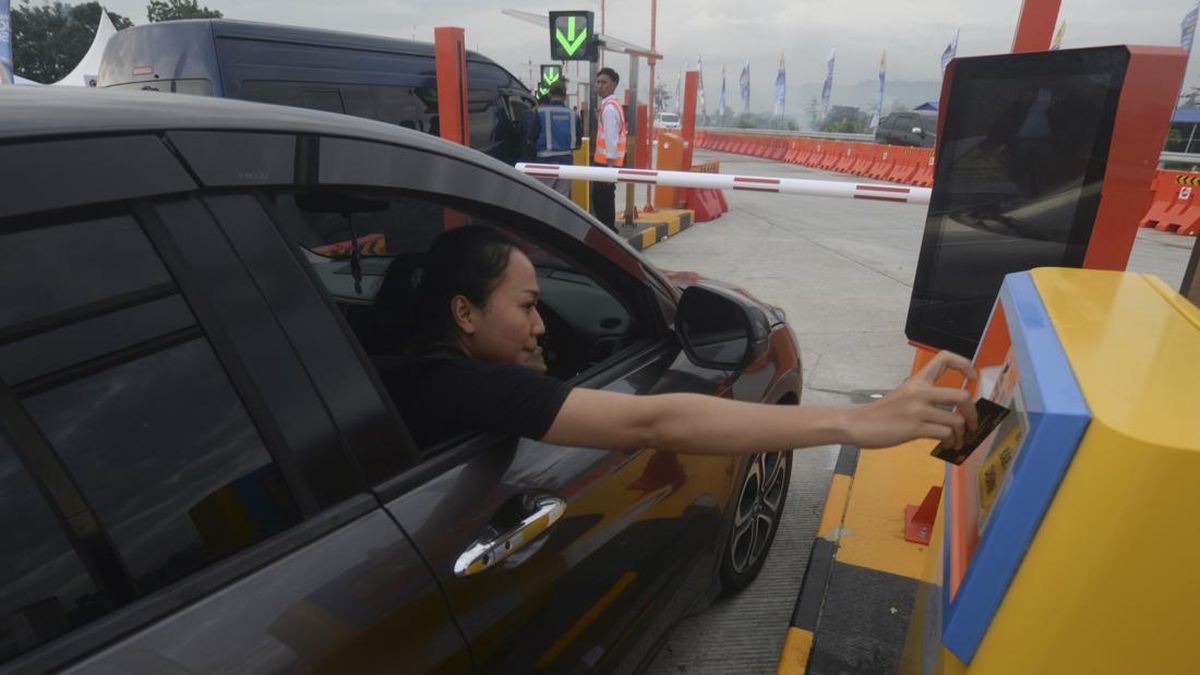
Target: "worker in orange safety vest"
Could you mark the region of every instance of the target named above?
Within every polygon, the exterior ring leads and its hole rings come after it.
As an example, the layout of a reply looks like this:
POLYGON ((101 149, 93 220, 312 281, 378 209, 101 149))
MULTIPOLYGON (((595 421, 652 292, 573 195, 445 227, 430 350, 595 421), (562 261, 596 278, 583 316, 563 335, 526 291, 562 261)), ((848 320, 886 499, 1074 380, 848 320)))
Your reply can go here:
MULTIPOLYGON (((623 107, 614 93, 619 82, 619 76, 613 68, 605 67, 599 71, 595 85, 597 97, 601 100, 598 108, 595 150, 593 161, 596 166, 618 167, 624 166, 627 132, 623 107)), ((592 199, 593 211, 596 218, 613 230, 617 231, 615 223, 615 183, 592 182, 592 199)))

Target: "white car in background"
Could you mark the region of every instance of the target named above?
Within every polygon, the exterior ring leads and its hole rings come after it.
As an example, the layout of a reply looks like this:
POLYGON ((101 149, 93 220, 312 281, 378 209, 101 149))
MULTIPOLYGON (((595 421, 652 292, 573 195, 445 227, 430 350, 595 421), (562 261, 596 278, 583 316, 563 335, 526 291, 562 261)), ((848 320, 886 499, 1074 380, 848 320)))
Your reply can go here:
POLYGON ((677 129, 681 127, 681 122, 680 117, 677 113, 669 112, 658 112, 655 117, 655 127, 667 129, 677 129))

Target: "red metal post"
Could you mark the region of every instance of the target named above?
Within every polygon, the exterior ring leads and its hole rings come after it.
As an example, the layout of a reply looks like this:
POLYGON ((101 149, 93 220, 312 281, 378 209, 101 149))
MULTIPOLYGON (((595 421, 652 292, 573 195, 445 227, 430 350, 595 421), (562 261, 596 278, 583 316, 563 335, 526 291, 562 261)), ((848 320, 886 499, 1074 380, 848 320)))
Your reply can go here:
POLYGON ((467 81, 465 35, 464 29, 457 27, 435 27, 435 62, 437 86, 439 126, 441 137, 467 146, 469 137, 467 106, 467 81))
POLYGON ((650 141, 648 111, 648 104, 643 103, 637 106, 636 133, 636 142, 635 159, 634 164, 636 168, 650 168, 650 141))
POLYGON ((1012 53, 1047 51, 1050 47, 1062 0, 1023 0, 1022 6, 1012 48, 1012 53))
POLYGON ((690 70, 685 73, 685 84, 683 98, 683 110, 681 132, 684 143, 684 149, 682 170, 689 171, 692 165, 692 150, 694 142, 699 71, 690 70))

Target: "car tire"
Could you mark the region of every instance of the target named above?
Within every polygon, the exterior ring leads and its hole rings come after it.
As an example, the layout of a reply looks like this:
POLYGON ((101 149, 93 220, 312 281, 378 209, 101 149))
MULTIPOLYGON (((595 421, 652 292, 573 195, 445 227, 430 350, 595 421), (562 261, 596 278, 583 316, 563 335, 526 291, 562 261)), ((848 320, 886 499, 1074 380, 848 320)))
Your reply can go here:
POLYGON ((727 597, 738 593, 753 581, 761 570, 778 530, 787 496, 792 466, 792 451, 755 454, 748 465, 738 489, 730 531, 722 554, 719 576, 721 597, 727 597))

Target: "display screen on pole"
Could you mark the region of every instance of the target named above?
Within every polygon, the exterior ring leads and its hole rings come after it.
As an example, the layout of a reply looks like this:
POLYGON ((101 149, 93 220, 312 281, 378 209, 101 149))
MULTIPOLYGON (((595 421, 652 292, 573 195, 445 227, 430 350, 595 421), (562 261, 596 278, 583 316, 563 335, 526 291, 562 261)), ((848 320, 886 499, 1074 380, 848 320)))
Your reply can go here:
POLYGON ((1099 206, 1117 106, 1130 54, 1123 46, 958 59, 946 75, 952 79, 938 140, 936 169, 906 326, 907 338, 926 346, 973 356, 1005 274, 1044 266, 1081 267, 1099 206))

